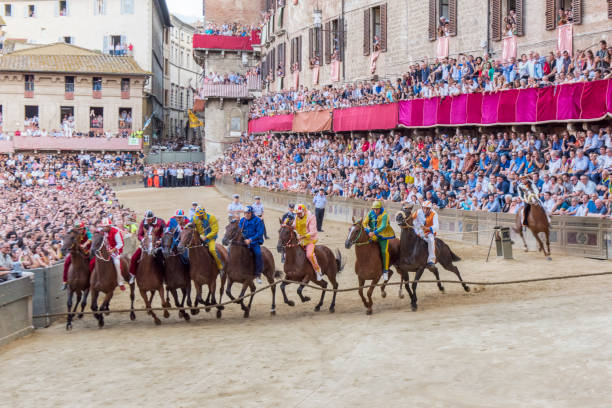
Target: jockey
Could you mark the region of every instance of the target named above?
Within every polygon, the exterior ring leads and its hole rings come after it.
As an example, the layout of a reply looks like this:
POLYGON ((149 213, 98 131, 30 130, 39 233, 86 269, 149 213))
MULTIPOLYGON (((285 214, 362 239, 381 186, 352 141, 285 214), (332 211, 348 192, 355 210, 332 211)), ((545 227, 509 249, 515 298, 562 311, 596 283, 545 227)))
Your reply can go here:
POLYGON ((422 203, 421 208, 412 215, 414 228, 417 234, 427 242, 428 246, 428 256, 427 265, 432 266, 436 263, 435 250, 435 237, 439 229, 438 215, 432 208, 432 204, 429 200, 422 203))
POLYGON ((111 219, 106 218, 101 221, 101 227, 104 234, 104 238, 108 245, 109 252, 117 273, 117 281, 118 285, 122 291, 125 291, 125 283, 121 271, 121 266, 120 257, 123 251, 124 245, 123 235, 119 229, 112 225, 111 219))
MULTIPOLYGON (((82 234, 81 237, 80 247, 87 255, 91 247, 92 239, 92 234, 83 222, 76 222, 74 226, 75 230, 82 234)), ((65 259, 63 273, 63 279, 62 290, 66 290, 67 286, 67 281, 68 271, 71 264, 71 254, 68 254, 65 259)))
POLYGON ((254 215, 254 210, 251 206, 247 206, 245 210, 244 217, 240 220, 239 227, 241 228, 245 243, 251 250, 253 252, 255 264, 255 276, 258 284, 262 284, 261 277, 263 269, 263 260, 260 246, 263 244, 264 238, 264 228, 263 221, 258 217, 254 215))
POLYGON ((219 228, 217 219, 214 215, 207 213, 205 209, 201 207, 198 207, 192 220, 192 221, 201 237, 203 241, 203 245, 207 246, 210 253, 215 261, 220 274, 223 275, 223 265, 217 253, 215 246, 219 228))
MULTIPOLYGON (((181 230, 182 232, 183 227, 189 223, 189 221, 185 215, 183 210, 178 209, 173 217, 169 219, 165 231, 172 234, 173 240, 171 248, 172 249, 178 246, 181 230)), ((180 256, 184 263, 188 264, 188 258, 187 251, 184 251, 180 256)))
POLYGON ((383 280, 386 282, 389 278, 389 255, 388 240, 394 238, 395 236, 393 229, 390 224, 388 215, 380 201, 375 201, 372 205, 372 209, 364 219, 362 224, 366 232, 372 241, 378 242, 381 251, 383 280))
MULTIPOLYGON (((161 240, 165 226, 165 222, 161 219, 156 217, 151 210, 147 210, 144 219, 142 220, 138 229, 138 239, 141 243, 148 235, 152 238, 152 245, 155 246, 157 241, 161 240)), ((130 279, 129 283, 132 284, 134 281, 138 265, 142 251, 140 246, 131 257, 129 272, 130 274, 130 279)))
POLYGON ((313 214, 309 212, 303 204, 298 204, 296 207, 295 212, 297 216, 293 221, 293 226, 296 230, 300 246, 306 251, 306 256, 312 265, 313 268, 319 281, 323 279, 320 266, 317 261, 315 253, 315 245, 318 239, 318 236, 316 226, 316 220, 313 214))
POLYGON ((523 176, 520 180, 518 187, 519 196, 522 201, 527 204, 540 204, 543 208, 543 205, 539 198, 539 191, 537 185, 531 180, 527 176, 523 176))

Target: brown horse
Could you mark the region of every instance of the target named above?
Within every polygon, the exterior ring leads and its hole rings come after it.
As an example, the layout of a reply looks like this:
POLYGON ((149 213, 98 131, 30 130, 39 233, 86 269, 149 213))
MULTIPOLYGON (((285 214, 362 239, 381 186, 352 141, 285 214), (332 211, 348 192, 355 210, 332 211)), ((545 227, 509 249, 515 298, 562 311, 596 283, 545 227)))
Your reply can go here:
MULTIPOLYGON (((147 309, 151 308, 153 298, 156 292, 159 292, 162 307, 171 307, 169 300, 166 300, 163 284, 164 280, 164 276, 163 265, 159 258, 159 253, 153 244, 152 237, 148 235, 141 241, 141 253, 136 272, 136 282, 143 300, 147 309)), ((160 325, 161 321, 152 310, 148 312, 153 318, 156 325, 160 325)), ((165 319, 169 317, 169 310, 164 310, 163 314, 165 319)))
MULTIPOLYGON (((194 303, 194 308, 200 304, 204 305, 207 312, 211 309, 207 306, 213 306, 217 304, 215 295, 217 280, 219 271, 215 261, 208 249, 203 243, 195 226, 190 223, 183 228, 180 235, 178 247, 178 252, 182 252, 186 249, 188 250, 189 264, 189 272, 191 280, 193 280, 196 290, 196 295, 194 303), (206 301, 202 297, 202 286, 207 284, 209 291, 206 301)), ((215 247, 222 264, 227 265, 227 252, 223 246, 216 244, 215 247)), ((221 277, 220 296, 220 303, 226 278, 226 273, 221 277)), ((221 311, 225 308, 222 306, 217 306, 217 318, 221 318, 221 311)), ((199 313, 199 309, 192 309, 190 313, 194 315, 199 313)))
MULTIPOLYGON (((279 252, 285 252, 284 272, 288 280, 297 281, 302 282, 296 291, 302 302, 308 302, 310 298, 302 295, 303 287, 311 281, 325 289, 328 285, 325 280, 317 280, 315 271, 306 256, 306 252, 299 244, 297 233, 291 224, 291 220, 289 219, 284 222, 280 220, 279 238, 277 248, 279 252)), ((336 256, 328 247, 321 245, 315 245, 315 255, 321 270, 322 274, 327 276, 334 289, 338 289, 337 276, 342 270, 344 265, 340 252, 336 249, 336 256)), ((295 306, 294 302, 288 299, 285 288, 288 283, 284 282, 280 286, 283 296, 284 302, 290 306, 295 306)), ((333 313, 335 310, 335 304, 337 292, 333 292, 332 301, 328 312, 333 313)), ((321 291, 321 298, 314 310, 318 312, 323 304, 325 291, 321 291)))
POLYGON ((76 312, 80 302, 81 304, 81 313, 77 316, 80 320, 83 316, 82 313, 86 306, 90 283, 89 257, 83 250, 80 245, 84 233, 76 229, 71 229, 63 238, 63 245, 61 249, 63 255, 70 251, 71 260, 71 264, 68 270, 68 282, 67 309, 69 313, 67 317, 66 329, 71 331, 74 314, 69 312, 76 312), (76 294, 76 303, 73 311, 72 306, 73 294, 76 294))
MULTIPOLYGON (((181 254, 177 252, 176 246, 173 246, 173 233, 167 232, 163 234, 161 241, 161 246, 164 259, 164 278, 166 286, 166 295, 169 303, 171 292, 174 298, 176 307, 184 307, 186 300, 188 307, 192 306, 190 295, 191 289, 191 281, 189 273, 189 266, 181 258, 181 254), (182 293, 182 299, 179 303, 177 289, 180 289, 182 293)), ((180 310, 178 315, 188 321, 190 320, 190 315, 184 310, 180 310)))
POLYGON ((525 248, 525 252, 528 252, 527 244, 523 232, 523 226, 525 225, 531 232, 535 238, 538 244, 539 251, 542 251, 549 261, 551 260, 550 253, 550 224, 546 212, 542 206, 536 203, 532 204, 527 204, 523 207, 523 211, 518 211, 516 215, 514 231, 522 238, 525 248), (545 237, 546 249, 539 235, 540 233, 544 233, 545 237), (523 222, 526 218, 526 223, 523 222))
MULTIPOLYGON (((95 256, 95 266, 91 276, 90 284, 91 298, 91 310, 95 312, 99 311, 108 311, 110 302, 113 296, 115 288, 118 286, 116 271, 107 246, 107 243, 102 233, 98 232, 94 234, 92 242, 92 250, 95 256), (97 303, 99 292, 105 293, 105 297, 99 309, 97 303)), ((123 254, 120 259, 121 263, 121 270, 124 280, 129 281, 129 276, 128 268, 129 266, 129 258, 127 254, 123 254)), ((104 327, 104 318, 102 313, 93 314, 98 321, 99 328, 104 327)), ((131 308, 134 309, 134 284, 130 284, 130 292, 131 308)), ((130 320, 135 320, 135 314, 132 310, 130 314, 130 320)))
MULTIPOLYGON (((400 255, 399 264, 404 270, 413 271, 417 271, 412 286, 412 310, 417 311, 417 296, 416 292, 417 284, 421 277, 425 269, 429 269, 435 276, 438 281, 438 287, 441 292, 444 292, 444 288, 440 280, 439 273, 436 266, 427 266, 428 250, 427 242, 423 239, 413 230, 412 205, 405 208, 397 214, 396 220, 402 229, 400 240, 400 255)), ((462 278, 458 269, 453 263, 461 260, 450 248, 445 242, 436 237, 435 244, 436 261, 442 265, 445 269, 455 273, 466 292, 470 291, 469 286, 464 283, 462 278)), ((405 288, 408 289, 408 283, 405 288)))
MULTIPOLYGON (((349 232, 344 245, 348 249, 354 245, 356 254, 355 271, 358 277, 359 289, 359 294, 367 310, 365 314, 372 315, 372 294, 376 285, 382 276, 382 271, 383 267, 382 262, 381 252, 379 244, 371 240, 362 225, 362 219, 357 220, 353 218, 353 225, 349 228, 349 232), (366 280, 371 280, 371 285, 367 293, 368 300, 364 297, 363 288, 366 280)), ((389 262, 389 266, 394 266, 402 281, 400 285, 400 297, 404 297, 401 294, 401 289, 403 282, 409 280, 408 271, 402 269, 399 264, 400 254, 400 240, 396 238, 388 240, 389 262)), ((385 287, 386 281, 381 287, 381 297, 386 297, 385 287)), ((409 285, 405 285, 412 302, 413 295, 409 285)), ((393 273, 390 270, 389 279, 393 273)))
MULTIPOLYGON (((249 317, 254 294, 253 293, 256 289, 254 282, 253 284, 255 267, 252 251, 244 242, 244 238, 238 220, 233 219, 227 226, 222 243, 229 246, 229 251, 228 262, 226 265, 226 274, 228 278, 226 293, 230 299, 235 300, 231 292, 231 288, 234 282, 241 283, 242 287, 239 297, 243 297, 247 288, 251 289, 251 295, 247 306, 242 298, 240 301, 241 309, 243 310, 245 319, 249 317)), ((271 287, 272 297, 272 302, 270 313, 275 316, 275 298, 276 286, 272 285, 277 277, 280 277, 280 273, 275 271, 275 264, 274 259, 270 251, 261 245, 261 250, 263 261, 263 269, 262 273, 266 278, 271 287)))

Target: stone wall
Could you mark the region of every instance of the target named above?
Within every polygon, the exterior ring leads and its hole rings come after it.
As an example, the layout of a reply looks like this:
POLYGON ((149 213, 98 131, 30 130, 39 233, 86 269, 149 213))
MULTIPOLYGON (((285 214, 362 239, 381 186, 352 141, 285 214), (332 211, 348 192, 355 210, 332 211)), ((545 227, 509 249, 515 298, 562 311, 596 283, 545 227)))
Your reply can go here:
POLYGON ((229 22, 237 22, 245 24, 255 24, 260 20, 261 16, 260 11, 262 8, 262 4, 260 0, 234 0, 230 1, 224 0, 205 0, 204 3, 205 7, 204 12, 204 17, 206 21, 210 21, 218 23, 229 22))
POLYGON ((33 330, 32 317, 32 298, 34 291, 33 274, 26 272, 22 278, 17 279, 0 284, 0 346, 8 343, 18 338, 26 335, 33 330))
MULTIPOLYGON (((551 251, 555 254, 570 255, 601 259, 612 259, 612 221, 591 217, 576 217, 554 216, 552 220, 552 229, 550 237, 551 251)), ((495 226, 510 227, 515 226, 515 214, 491 213, 479 211, 465 211, 446 209, 438 211, 440 226, 440 237, 446 240, 461 241, 489 247, 495 226)), ((252 202, 255 195, 260 196, 265 207, 280 211, 286 211, 289 203, 303 203, 313 212, 312 196, 289 192, 273 192, 240 184, 234 184, 230 176, 216 180, 216 188, 228 197, 235 193, 239 193, 243 202, 252 202)), ((334 197, 328 199, 325 218, 336 221, 350 223, 354 217, 360 219, 368 212, 372 202, 334 197)), ((385 203, 386 210, 393 218, 392 223, 395 230, 399 230, 394 215, 401 209, 399 203, 385 203)), ((522 239, 511 230, 511 236, 517 251, 522 250, 522 239)), ((529 231, 525 235, 530 251, 537 249, 535 240, 529 231)))

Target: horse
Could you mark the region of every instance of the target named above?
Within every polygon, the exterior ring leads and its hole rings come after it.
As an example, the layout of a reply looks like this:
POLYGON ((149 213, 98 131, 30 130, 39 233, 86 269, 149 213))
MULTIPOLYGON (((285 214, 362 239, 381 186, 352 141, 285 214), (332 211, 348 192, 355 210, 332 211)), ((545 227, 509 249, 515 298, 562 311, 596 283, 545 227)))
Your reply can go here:
MULTIPOLYGON (((102 311, 108 311, 110 302, 113 296, 115 288, 118 286, 116 271, 103 233, 98 232, 94 234, 92 242, 92 250, 95 255, 95 266, 91 276, 90 284, 91 300, 91 309, 93 312, 102 311), (99 309, 97 303, 99 292, 105 293, 105 297, 99 309)), ((121 265, 121 272, 124 280, 129 281, 129 257, 123 253, 120 259, 121 265)), ((104 318, 102 313, 95 313, 94 316, 98 321, 99 328, 104 327, 104 318)), ((130 285, 130 291, 131 309, 134 308, 134 283, 130 285)), ((130 317, 131 321, 135 319, 135 313, 131 310, 130 317)))
POLYGON ((68 284, 67 307, 68 312, 66 326, 66 330, 71 330, 74 313, 81 303, 81 312, 77 316, 80 320, 83 316, 83 312, 86 306, 90 285, 90 280, 89 257, 81 248, 80 243, 83 237, 83 233, 76 229, 71 229, 63 238, 63 245, 61 249, 63 255, 70 251, 71 260, 71 264, 68 270, 68 284), (73 311, 72 306, 73 294, 76 294, 76 303, 73 311))
MULTIPOLYGON (((231 288, 234 282, 241 283, 242 287, 239 297, 243 297, 248 287, 252 292, 247 306, 242 298, 239 302, 244 313, 244 318, 248 318, 250 313, 253 298, 256 288, 253 282, 255 266, 252 252, 244 242, 244 238, 238 220, 234 219, 227 226, 222 243, 229 247, 228 263, 226 265, 226 274, 228 279, 228 283, 226 289, 226 293, 231 300, 235 299, 231 292, 231 288)), ((276 287, 274 284, 275 278, 280 277, 280 273, 275 271, 275 263, 271 252, 266 248, 261 246, 263 262, 263 274, 271 286, 270 289, 272 293, 272 303, 270 311, 271 316, 276 314, 275 297, 276 287)))
POLYGON ((528 252, 527 244, 523 232, 523 226, 525 225, 531 232, 535 238, 538 244, 539 251, 543 252, 545 257, 549 260, 551 260, 550 253, 550 223, 545 210, 539 203, 526 203, 522 211, 518 211, 516 215, 514 231, 521 237, 525 247, 525 252, 528 252), (538 235, 543 232, 545 234, 546 248, 538 235), (526 219, 526 224, 522 223, 526 219), (525 214, 523 217, 523 211, 525 214))
MULTIPOLYGON (((301 282, 297 290, 297 294, 302 302, 310 301, 310 298, 302 295, 303 287, 311 281, 325 289, 329 284, 324 280, 317 280, 315 271, 307 257, 305 251, 299 244, 296 231, 291 224, 291 220, 283 221, 279 219, 280 224, 279 237, 277 245, 277 251, 285 254, 284 272, 287 279, 301 282)), ((321 245, 315 245, 315 255, 321 269, 322 274, 327 276, 334 289, 338 289, 337 276, 344 268, 344 262, 340 253, 337 249, 335 255, 328 247, 321 245)), ((295 306, 294 302, 288 299, 285 288, 288 283, 284 282, 280 286, 283 296, 284 302, 290 306, 295 306)), ((322 307, 326 291, 323 290, 319 302, 314 309, 317 313, 322 307)), ((334 291, 331 303, 329 309, 330 314, 335 312, 335 304, 337 292, 334 291)))
MULTIPOLYGON (((194 308, 200 304, 204 305, 207 312, 210 310, 209 306, 213 306, 217 304, 215 295, 217 278, 219 271, 215 261, 208 249, 203 243, 195 226, 191 223, 185 226, 181 232, 177 249, 180 253, 187 249, 189 258, 189 274, 194 283, 196 290, 196 295, 194 303, 194 308), (205 301, 202 297, 202 287, 204 284, 208 286, 209 292, 205 301)), ((222 246, 217 244, 215 247, 222 263, 227 265, 227 251, 222 246)), ((222 298, 223 289, 226 279, 226 273, 221 277, 220 296, 220 303, 222 298)), ((222 306, 217 306, 217 318, 221 318, 221 311, 225 308, 222 306)), ((195 315, 199 313, 199 309, 191 309, 191 314, 195 315)))
MULTIPOLYGON (((173 233, 167 232, 162 235, 161 244, 162 252, 164 259, 164 278, 166 286, 166 295, 169 303, 171 293, 173 295, 176 307, 184 307, 186 300, 188 307, 192 306, 190 295, 191 289, 191 282, 188 265, 183 262, 180 255, 177 251, 176 247, 173 247, 173 233), (182 299, 179 303, 177 289, 180 289, 182 293, 182 299)), ((181 309, 178 315, 188 321, 190 320, 190 316, 186 311, 181 309)))
MULTIPOLYGON (((417 295, 416 291, 417 285, 425 269, 429 269, 434 275, 438 281, 437 287, 442 293, 445 290, 440 280, 438 269, 435 265, 427 266, 428 250, 427 242, 423 239, 413 230, 412 205, 405 208, 396 215, 396 220, 402 229, 400 240, 400 254, 399 265, 406 270, 413 271, 417 271, 412 286, 412 310, 417 311, 417 295)), ((436 247, 435 250, 437 262, 441 264, 443 268, 452 272, 457 276, 463 287, 466 292, 470 291, 469 286, 464 283, 458 268, 453 263, 461 260, 461 258, 455 254, 445 242, 436 237, 435 242, 436 247)), ((408 283, 405 288, 408 289, 408 283)))
MULTIPOLYGON (((345 248, 349 249, 354 245, 356 254, 355 271, 358 277, 359 289, 359 294, 366 308, 366 315, 372 314, 372 307, 373 305, 372 296, 375 286, 379 281, 382 275, 382 260, 379 244, 371 240, 363 227, 362 220, 353 218, 345 244, 345 248), (366 280, 371 280, 371 284, 367 294, 368 300, 364 297, 363 288, 366 280)), ((400 240, 396 238, 388 239, 389 261, 389 265, 394 266, 397 272, 401 276, 400 291, 400 298, 402 298, 401 289, 404 281, 409 281, 408 271, 401 268, 399 264, 400 254, 400 240)), ((385 281, 381 287, 381 297, 386 298, 386 292, 385 291, 386 283, 385 281)), ((412 302, 413 295, 409 285, 405 284, 412 302)), ((389 277, 394 273, 390 270, 389 277)))
MULTIPOLYGON (((136 272, 136 281, 139 291, 147 309, 152 308, 152 301, 156 292, 159 292, 161 300, 161 306, 166 308, 171 307, 169 300, 166 300, 163 284, 164 280, 163 261, 160 260, 158 251, 153 247, 153 239, 149 234, 141 241, 141 253, 136 272), (150 292, 150 297, 147 296, 150 292)), ((151 310, 147 313, 152 316, 156 325, 161 325, 161 321, 157 316, 154 311, 151 310)), ((169 310, 164 310, 163 314, 165 319, 169 317, 169 310)))

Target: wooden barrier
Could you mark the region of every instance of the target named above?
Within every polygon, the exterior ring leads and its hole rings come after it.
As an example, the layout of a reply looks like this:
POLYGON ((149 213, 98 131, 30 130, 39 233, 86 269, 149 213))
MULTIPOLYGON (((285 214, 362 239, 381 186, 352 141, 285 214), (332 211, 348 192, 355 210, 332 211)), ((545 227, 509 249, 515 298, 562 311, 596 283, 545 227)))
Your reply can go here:
POLYGON ((33 273, 25 272, 21 278, 2 283, 0 283, 0 346, 8 343, 18 338, 25 336, 33 330, 32 319, 32 299, 34 291, 33 273))
MULTIPOLYGON (((561 254, 600 259, 612 259, 612 221, 592 217, 553 216, 550 240, 551 250, 554 254, 561 254)), ((511 227, 515 226, 515 215, 504 213, 489 213, 481 211, 468 211, 445 209, 438 211, 440 224, 440 234, 446 240, 456 240, 483 246, 489 246, 492 235, 492 230, 494 226, 511 227)), ((302 203, 313 211, 312 196, 293 192, 277 192, 259 188, 253 188, 243 184, 235 184, 230 176, 217 179, 216 186, 219 191, 228 197, 235 193, 240 194, 242 203, 252 202, 254 196, 260 196, 264 205, 268 208, 286 212, 289 203, 302 203)), ((352 217, 362 218, 370 208, 371 202, 337 197, 329 197, 327 203, 325 219, 350 223, 352 217)), ((400 203, 388 202, 385 206, 396 228, 395 213, 400 210, 400 203)), ((537 244, 531 233, 524 233, 531 252, 537 249, 537 244)), ((522 239, 511 229, 512 240, 522 249, 522 239)))

